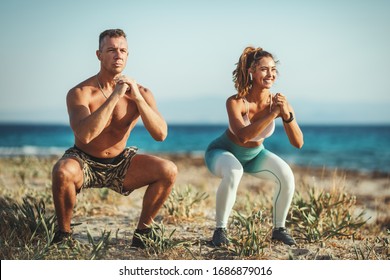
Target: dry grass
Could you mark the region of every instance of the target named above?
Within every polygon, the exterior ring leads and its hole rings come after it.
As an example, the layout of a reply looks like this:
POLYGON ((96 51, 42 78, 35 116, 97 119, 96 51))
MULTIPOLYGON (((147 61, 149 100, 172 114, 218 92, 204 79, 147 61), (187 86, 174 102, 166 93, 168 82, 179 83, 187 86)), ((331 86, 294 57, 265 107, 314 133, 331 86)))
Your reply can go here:
POLYGON ((0 259, 204 259, 341 259, 356 260, 360 259, 381 260, 390 260, 390 216, 388 212, 390 201, 388 194, 390 186, 388 178, 366 178, 370 183, 380 182, 376 188, 383 188, 383 193, 363 192, 352 193, 352 185, 358 181, 356 173, 350 180, 347 173, 295 169, 297 189, 288 219, 288 227, 300 244, 296 247, 288 247, 270 240, 272 225, 272 187, 266 182, 247 176, 243 178, 229 226, 229 233, 232 241, 229 247, 215 248, 209 244, 214 226, 214 211, 215 189, 220 180, 211 176, 204 167, 201 159, 171 156, 172 160, 177 163, 180 172, 176 186, 153 224, 154 240, 143 240, 149 247, 145 250, 130 248, 131 239, 138 219, 144 189, 136 191, 128 198, 104 189, 83 191, 78 197, 78 203, 74 210, 74 238, 60 245, 49 245, 55 231, 55 221, 51 190, 51 169, 57 158, 22 157, 0 160, 0 259))

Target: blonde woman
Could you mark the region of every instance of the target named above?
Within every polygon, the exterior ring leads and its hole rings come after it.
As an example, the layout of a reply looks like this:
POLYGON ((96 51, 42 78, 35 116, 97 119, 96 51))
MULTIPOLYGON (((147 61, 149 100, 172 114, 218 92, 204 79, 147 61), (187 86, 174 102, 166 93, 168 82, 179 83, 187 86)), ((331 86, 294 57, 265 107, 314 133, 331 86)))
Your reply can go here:
POLYGON ((300 149, 303 145, 303 135, 296 119, 294 110, 284 94, 279 93, 271 94, 271 89, 277 77, 277 63, 272 54, 260 48, 246 47, 240 57, 237 66, 233 73, 233 79, 237 93, 227 99, 226 105, 229 121, 229 126, 225 132, 208 146, 205 156, 205 161, 210 172, 222 179, 216 194, 216 228, 214 232, 212 241, 215 246, 220 246, 229 243, 227 231, 227 222, 236 199, 237 190, 243 173, 248 173, 258 178, 274 180, 276 186, 273 201, 273 226, 272 239, 280 241, 288 245, 294 245, 295 241, 289 234, 284 226, 295 188, 294 175, 288 164, 278 156, 266 149, 263 142, 274 133, 275 125, 275 119, 281 118, 286 133, 291 144, 300 149))

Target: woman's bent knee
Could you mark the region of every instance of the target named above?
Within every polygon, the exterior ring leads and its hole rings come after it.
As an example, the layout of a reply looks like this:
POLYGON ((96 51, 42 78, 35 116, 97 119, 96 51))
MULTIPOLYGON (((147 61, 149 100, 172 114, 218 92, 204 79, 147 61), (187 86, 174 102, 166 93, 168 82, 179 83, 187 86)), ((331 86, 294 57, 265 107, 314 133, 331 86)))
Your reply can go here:
POLYGON ((294 174, 292 170, 288 165, 284 170, 282 174, 286 183, 291 190, 294 191, 295 187, 295 179, 294 174))

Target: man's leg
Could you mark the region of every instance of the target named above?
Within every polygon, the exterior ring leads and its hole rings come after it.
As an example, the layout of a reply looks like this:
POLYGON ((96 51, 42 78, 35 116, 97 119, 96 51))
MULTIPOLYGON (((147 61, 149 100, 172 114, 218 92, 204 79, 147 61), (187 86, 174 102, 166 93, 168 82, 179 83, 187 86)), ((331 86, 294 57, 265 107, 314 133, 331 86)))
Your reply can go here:
POLYGON ((177 174, 177 167, 173 162, 150 155, 136 154, 132 160, 127 172, 124 182, 124 190, 131 191, 142 187, 147 186, 143 199, 142 209, 137 228, 140 229, 145 229, 150 225, 170 193, 175 182, 177 174))
POLYGON ((80 165, 78 161, 71 158, 61 159, 54 165, 52 173, 52 191, 54 203, 57 219, 59 230, 64 233, 68 233, 71 232, 71 228, 70 228, 73 210, 76 203, 76 196, 77 192, 81 187, 83 180, 83 173, 80 165))

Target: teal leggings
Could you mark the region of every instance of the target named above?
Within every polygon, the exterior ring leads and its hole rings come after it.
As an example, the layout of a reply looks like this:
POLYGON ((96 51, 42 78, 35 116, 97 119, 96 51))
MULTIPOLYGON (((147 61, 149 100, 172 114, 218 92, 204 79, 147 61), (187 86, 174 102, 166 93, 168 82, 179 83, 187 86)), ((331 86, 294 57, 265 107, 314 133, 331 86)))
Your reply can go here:
POLYGON ((245 172, 262 179, 269 179, 274 181, 276 185, 273 201, 273 219, 274 227, 285 227, 285 222, 295 189, 295 182, 293 173, 288 164, 279 157, 271 152, 265 149, 263 145, 253 148, 246 148, 238 145, 231 141, 225 133, 223 135, 211 142, 206 151, 205 156, 205 161, 210 172, 222 179, 216 194, 216 227, 226 227, 232 209, 236 199, 237 190, 243 174, 245 172))

